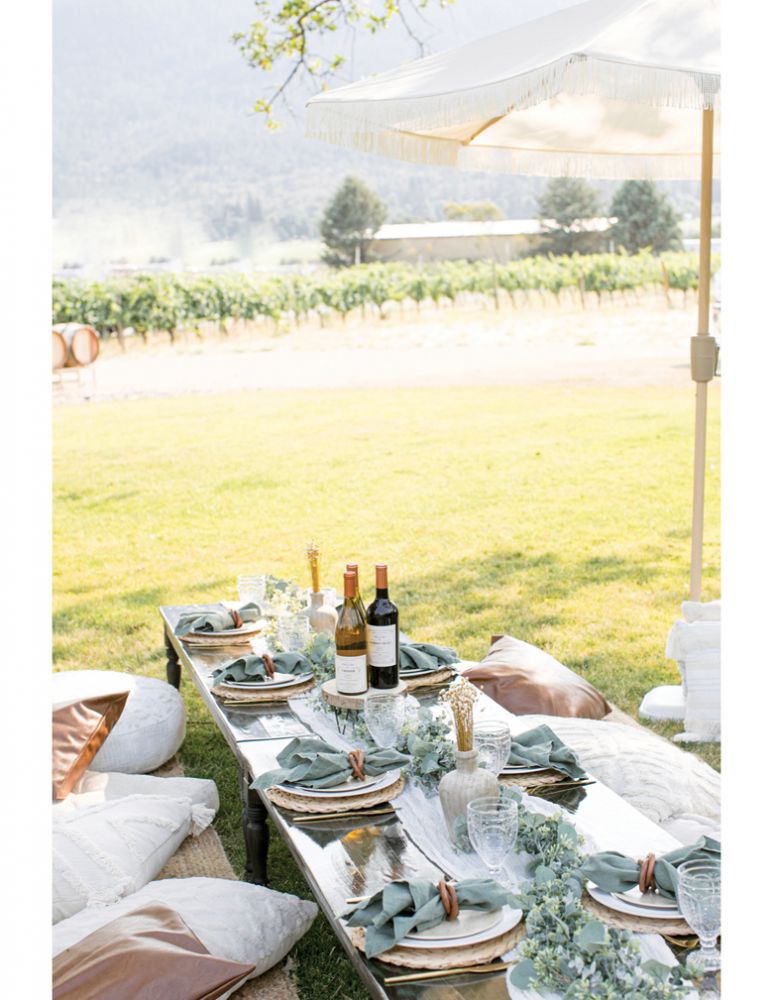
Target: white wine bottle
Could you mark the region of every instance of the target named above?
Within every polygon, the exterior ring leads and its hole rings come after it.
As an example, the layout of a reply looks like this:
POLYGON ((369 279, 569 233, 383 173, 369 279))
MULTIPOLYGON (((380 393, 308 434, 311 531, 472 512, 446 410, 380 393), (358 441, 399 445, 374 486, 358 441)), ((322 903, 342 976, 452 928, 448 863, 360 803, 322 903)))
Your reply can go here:
POLYGON ((367 620, 366 610, 361 595, 359 584, 358 564, 351 563, 346 565, 346 571, 355 573, 356 595, 356 602, 364 621, 367 620))
POLYGON ((367 628, 365 620, 357 605, 356 574, 347 571, 344 575, 344 602, 338 614, 335 636, 336 649, 335 658, 335 669, 336 689, 339 694, 354 695, 365 693, 368 689, 367 638, 367 628))

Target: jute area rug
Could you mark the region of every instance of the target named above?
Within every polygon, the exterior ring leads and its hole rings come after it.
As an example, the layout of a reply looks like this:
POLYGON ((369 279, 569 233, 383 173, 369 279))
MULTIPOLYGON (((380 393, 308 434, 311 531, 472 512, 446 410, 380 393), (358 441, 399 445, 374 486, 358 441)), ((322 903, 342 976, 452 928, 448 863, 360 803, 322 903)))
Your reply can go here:
MULTIPOLYGON (((214 828, 210 826, 198 837, 188 837, 160 873, 157 878, 179 878, 204 877, 237 879, 225 853, 221 842, 214 828)), ((233 994, 234 1000, 298 1000, 298 993, 282 962, 261 976, 249 981, 237 992, 233 994)), ((184 770, 176 757, 155 772, 156 776, 184 776, 184 770)))

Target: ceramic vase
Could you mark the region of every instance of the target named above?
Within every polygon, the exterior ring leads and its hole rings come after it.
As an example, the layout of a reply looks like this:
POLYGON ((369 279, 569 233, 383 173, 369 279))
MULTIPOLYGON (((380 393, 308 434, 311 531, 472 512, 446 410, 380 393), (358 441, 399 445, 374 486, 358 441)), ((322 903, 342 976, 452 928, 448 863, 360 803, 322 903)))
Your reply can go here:
POLYGON ((490 771, 477 767, 478 751, 475 749, 467 751, 455 750, 456 768, 441 779, 438 790, 443 813, 452 843, 457 844, 454 832, 454 824, 457 817, 465 815, 468 803, 474 799, 486 796, 498 796, 499 792, 497 779, 490 771))
POLYGON ((334 635, 338 616, 336 609, 324 603, 325 596, 321 591, 309 593, 310 606, 304 611, 309 619, 312 630, 316 633, 328 632, 334 635))

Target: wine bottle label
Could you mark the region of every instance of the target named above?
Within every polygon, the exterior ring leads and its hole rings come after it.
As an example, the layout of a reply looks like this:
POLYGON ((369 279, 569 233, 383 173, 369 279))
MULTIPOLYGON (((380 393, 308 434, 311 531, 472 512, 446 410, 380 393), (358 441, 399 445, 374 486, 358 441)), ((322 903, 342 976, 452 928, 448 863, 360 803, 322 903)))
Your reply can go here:
POLYGON ((378 667, 392 666, 396 664, 397 650, 397 625, 376 626, 368 624, 367 628, 368 638, 368 661, 370 665, 378 667))
POLYGON ((335 660, 335 669, 336 689, 341 694, 360 694, 367 690, 368 685, 367 656, 363 654, 354 656, 344 656, 336 653, 335 660))

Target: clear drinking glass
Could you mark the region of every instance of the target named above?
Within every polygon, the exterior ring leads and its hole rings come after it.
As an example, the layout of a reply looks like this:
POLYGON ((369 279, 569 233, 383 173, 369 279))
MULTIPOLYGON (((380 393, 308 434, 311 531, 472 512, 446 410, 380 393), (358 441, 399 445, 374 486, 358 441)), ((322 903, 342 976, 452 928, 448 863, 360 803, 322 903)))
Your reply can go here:
POLYGON ((310 636, 310 625, 309 618, 305 615, 281 615, 278 620, 277 637, 284 650, 301 652, 307 644, 310 636))
POLYGON ((719 970, 721 963, 720 953, 716 946, 721 927, 721 862, 716 859, 700 859, 682 864, 677 870, 677 894, 679 907, 684 918, 700 939, 700 951, 689 956, 688 961, 697 966, 703 973, 719 970))
POLYGON ((237 578, 237 591, 239 599, 242 604, 252 601, 258 604, 263 603, 265 596, 266 580, 264 575, 239 575, 237 578))
POLYGON ((510 799, 501 800, 497 797, 483 797, 472 800, 467 807, 468 834, 473 847, 488 869, 490 877, 495 880, 500 880, 503 874, 503 868, 508 855, 515 848, 518 831, 519 821, 517 802, 510 799))
POLYGON ((509 725, 502 721, 490 721, 488 722, 474 723, 473 736, 474 747, 479 753, 478 760, 485 768, 497 776, 501 773, 510 756, 511 736, 509 725))
POLYGON ((393 747, 397 742, 405 720, 406 708, 406 699, 404 694, 392 694, 385 692, 371 692, 366 695, 364 701, 364 719, 369 732, 375 743, 382 748, 393 747))

